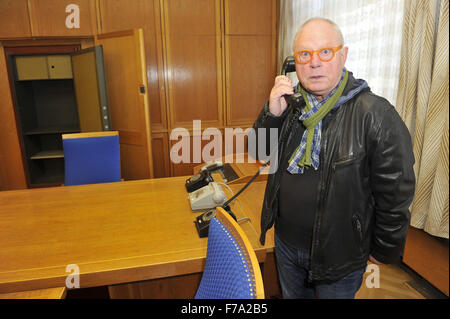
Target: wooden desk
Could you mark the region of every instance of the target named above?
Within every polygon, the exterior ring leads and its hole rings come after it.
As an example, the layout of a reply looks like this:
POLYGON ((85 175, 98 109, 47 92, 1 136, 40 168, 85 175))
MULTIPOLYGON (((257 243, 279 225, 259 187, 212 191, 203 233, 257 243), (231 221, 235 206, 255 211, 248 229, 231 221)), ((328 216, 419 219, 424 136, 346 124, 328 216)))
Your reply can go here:
MULTIPOLYGON (((5 293, 65 286, 65 281, 70 272, 66 272, 66 267, 70 264, 77 264, 80 270, 80 287, 104 286, 202 272, 206 254, 207 238, 199 238, 193 222, 199 214, 191 211, 187 193, 184 187, 186 177, 170 178, 87 185, 35 189, 0 192, 0 293, 5 293)), ((260 262, 264 261, 266 249, 260 246, 257 233, 251 222, 243 222, 242 226, 253 246, 260 262)), ((245 208, 251 205, 241 198, 245 208)), ((242 212, 236 211, 237 217, 243 217, 242 212)))
POLYGON ((4 294, 0 294, 0 299, 64 299, 66 295, 66 287, 61 287, 57 288, 52 288, 27 291, 8 293, 4 294))

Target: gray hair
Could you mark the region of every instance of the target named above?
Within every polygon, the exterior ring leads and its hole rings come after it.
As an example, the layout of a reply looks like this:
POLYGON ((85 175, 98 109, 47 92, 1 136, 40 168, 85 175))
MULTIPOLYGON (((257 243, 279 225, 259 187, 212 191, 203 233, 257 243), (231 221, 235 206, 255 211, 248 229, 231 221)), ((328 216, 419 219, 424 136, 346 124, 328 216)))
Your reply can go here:
POLYGON ((333 21, 329 19, 321 17, 314 17, 309 19, 301 25, 294 38, 292 46, 292 50, 295 51, 295 42, 298 36, 303 29, 307 24, 311 22, 320 20, 328 23, 334 28, 338 36, 339 41, 340 45, 344 45, 344 38, 342 33, 338 25, 333 21))

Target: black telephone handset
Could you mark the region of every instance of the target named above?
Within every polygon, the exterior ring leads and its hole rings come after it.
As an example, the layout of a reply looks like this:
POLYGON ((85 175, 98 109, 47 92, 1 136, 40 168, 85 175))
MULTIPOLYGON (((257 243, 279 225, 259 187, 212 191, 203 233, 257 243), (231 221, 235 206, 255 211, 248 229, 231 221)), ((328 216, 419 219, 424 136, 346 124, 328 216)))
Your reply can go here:
MULTIPOLYGON (((282 66, 281 75, 285 75, 288 73, 295 72, 296 70, 295 63, 295 58, 292 56, 287 56, 282 66)), ((284 99, 285 98, 287 103, 293 107, 295 109, 300 107, 301 98, 301 94, 297 92, 292 95, 284 95, 284 99)))
POLYGON ((287 56, 282 66, 281 75, 285 75, 288 73, 294 72, 296 71, 295 64, 295 58, 292 56, 287 56))
POLYGON ((193 192, 207 185, 211 182, 213 181, 213 179, 209 171, 207 170, 203 170, 186 180, 185 186, 188 193, 189 193, 193 192))

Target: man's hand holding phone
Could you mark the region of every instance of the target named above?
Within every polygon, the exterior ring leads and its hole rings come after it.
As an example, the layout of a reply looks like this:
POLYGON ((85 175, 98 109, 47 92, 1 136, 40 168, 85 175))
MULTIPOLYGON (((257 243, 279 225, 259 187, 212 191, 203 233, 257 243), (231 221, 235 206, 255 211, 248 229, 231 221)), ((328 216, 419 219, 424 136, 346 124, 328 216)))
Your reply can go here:
POLYGON ((280 116, 284 111, 287 107, 287 102, 283 95, 291 95, 294 93, 292 85, 292 81, 285 75, 280 75, 275 78, 275 82, 270 94, 269 101, 269 110, 272 114, 276 116, 280 116))

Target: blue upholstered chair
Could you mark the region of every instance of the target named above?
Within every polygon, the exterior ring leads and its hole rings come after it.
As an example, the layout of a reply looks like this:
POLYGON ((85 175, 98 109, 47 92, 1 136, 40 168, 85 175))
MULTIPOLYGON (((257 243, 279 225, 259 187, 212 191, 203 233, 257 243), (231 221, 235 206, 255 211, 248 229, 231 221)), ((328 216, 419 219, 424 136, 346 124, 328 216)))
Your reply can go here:
POLYGON ((263 283, 258 261, 254 251, 247 237, 239 225, 220 206, 216 210, 216 216, 210 219, 206 262, 200 285, 195 296, 196 299, 264 299, 264 294, 263 283))
POLYGON ((62 135, 65 163, 65 185, 73 185, 117 182, 121 180, 119 141, 118 131, 106 131, 104 132, 80 133, 62 135))

